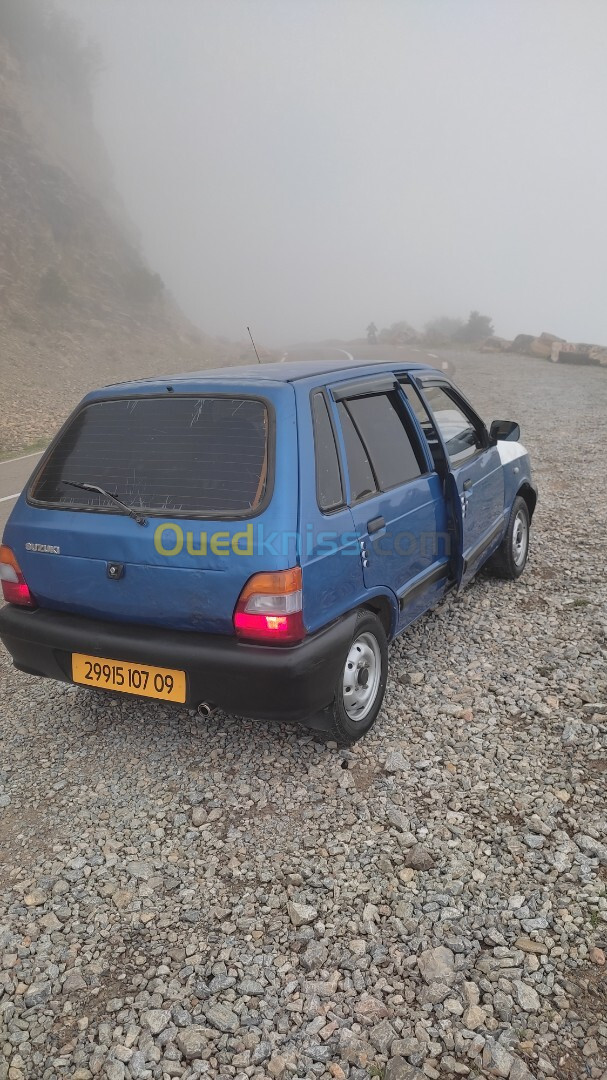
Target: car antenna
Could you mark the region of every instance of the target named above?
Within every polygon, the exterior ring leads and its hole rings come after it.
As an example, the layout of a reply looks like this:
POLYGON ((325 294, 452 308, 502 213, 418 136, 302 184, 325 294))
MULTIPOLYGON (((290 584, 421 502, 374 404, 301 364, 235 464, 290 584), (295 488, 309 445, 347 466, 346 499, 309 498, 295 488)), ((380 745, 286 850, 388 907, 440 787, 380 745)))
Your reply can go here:
POLYGON ((249 326, 247 326, 247 329, 254 349, 257 359, 258 363, 262 364, 261 363, 261 361, 249 326))

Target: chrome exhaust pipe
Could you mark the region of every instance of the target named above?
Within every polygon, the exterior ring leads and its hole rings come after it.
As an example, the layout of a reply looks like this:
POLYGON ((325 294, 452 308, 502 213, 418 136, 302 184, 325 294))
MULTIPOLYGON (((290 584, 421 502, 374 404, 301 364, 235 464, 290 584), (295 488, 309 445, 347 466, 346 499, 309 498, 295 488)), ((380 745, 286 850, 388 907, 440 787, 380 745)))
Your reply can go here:
POLYGON ((200 702, 197 707, 197 712, 201 717, 208 718, 216 711, 216 707, 206 702, 200 702))

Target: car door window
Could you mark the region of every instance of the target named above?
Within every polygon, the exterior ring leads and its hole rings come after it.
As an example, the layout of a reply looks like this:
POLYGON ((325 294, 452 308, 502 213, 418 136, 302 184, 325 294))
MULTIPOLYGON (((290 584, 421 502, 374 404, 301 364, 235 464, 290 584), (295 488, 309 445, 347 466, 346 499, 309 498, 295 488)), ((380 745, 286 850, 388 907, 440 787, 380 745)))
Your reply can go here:
POLYGON ((344 402, 338 402, 338 410, 345 445, 350 485, 350 497, 352 503, 376 493, 377 489, 375 478, 365 449, 344 402))
POLYGON ((343 505, 343 493, 340 466, 333 429, 326 401, 323 393, 319 392, 313 395, 312 404, 316 473, 317 496, 319 508, 325 511, 336 509, 343 505))
POLYGON ((485 447, 481 432, 471 418, 444 387, 430 384, 423 386, 424 394, 446 446, 447 453, 452 464, 460 464, 485 447))
POLYGON ((404 406, 396 391, 354 398, 346 402, 348 411, 363 442, 380 490, 385 491, 419 477, 425 467, 420 448, 416 448, 405 426, 407 419, 404 406))
POLYGON ((434 424, 424 404, 416 387, 407 379, 399 379, 400 384, 425 435, 435 467, 440 472, 444 470, 445 462, 444 452, 434 424))

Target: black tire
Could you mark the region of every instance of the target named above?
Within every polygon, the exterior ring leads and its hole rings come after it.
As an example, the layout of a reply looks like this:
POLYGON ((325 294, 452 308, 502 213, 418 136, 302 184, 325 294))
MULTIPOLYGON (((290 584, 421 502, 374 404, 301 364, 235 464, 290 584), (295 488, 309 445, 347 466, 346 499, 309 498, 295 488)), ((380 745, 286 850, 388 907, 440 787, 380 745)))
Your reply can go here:
POLYGON ((521 575, 525 568, 528 556, 530 519, 528 505, 522 497, 517 496, 513 503, 509 520, 505 535, 500 546, 490 561, 490 567, 496 576, 506 580, 517 580, 521 575), (524 543, 522 550, 520 540, 522 531, 524 543))
POLYGON ((323 727, 328 737, 333 739, 341 745, 352 745, 371 729, 381 709, 385 692, 388 670, 388 650, 386 633, 379 618, 370 611, 363 609, 358 612, 351 644, 344 658, 344 666, 336 684, 334 700, 323 715, 323 727), (377 670, 377 683, 367 708, 361 703, 361 719, 353 719, 351 715, 358 703, 353 699, 346 701, 345 685, 346 665, 350 663, 353 674, 358 665, 350 658, 356 648, 361 656, 359 672, 353 685, 353 695, 360 694, 364 697, 368 682, 361 686, 359 681, 365 670, 365 658, 367 648, 374 654, 374 671, 377 670))

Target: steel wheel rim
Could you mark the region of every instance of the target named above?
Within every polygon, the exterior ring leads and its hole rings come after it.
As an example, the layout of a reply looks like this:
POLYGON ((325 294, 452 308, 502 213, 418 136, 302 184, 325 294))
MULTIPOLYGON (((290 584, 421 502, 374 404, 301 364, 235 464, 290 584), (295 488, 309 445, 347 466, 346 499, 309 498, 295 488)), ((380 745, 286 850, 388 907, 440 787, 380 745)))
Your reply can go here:
POLYGON ((376 699, 381 679, 382 660, 378 641, 372 633, 364 633, 355 639, 350 648, 345 664, 343 678, 343 700, 345 712, 351 721, 359 723, 366 719, 372 709, 376 699))
POLYGON ((512 539, 512 552, 515 565, 519 568, 524 562, 526 557, 528 544, 528 526, 526 517, 522 511, 518 511, 514 523, 512 539))

